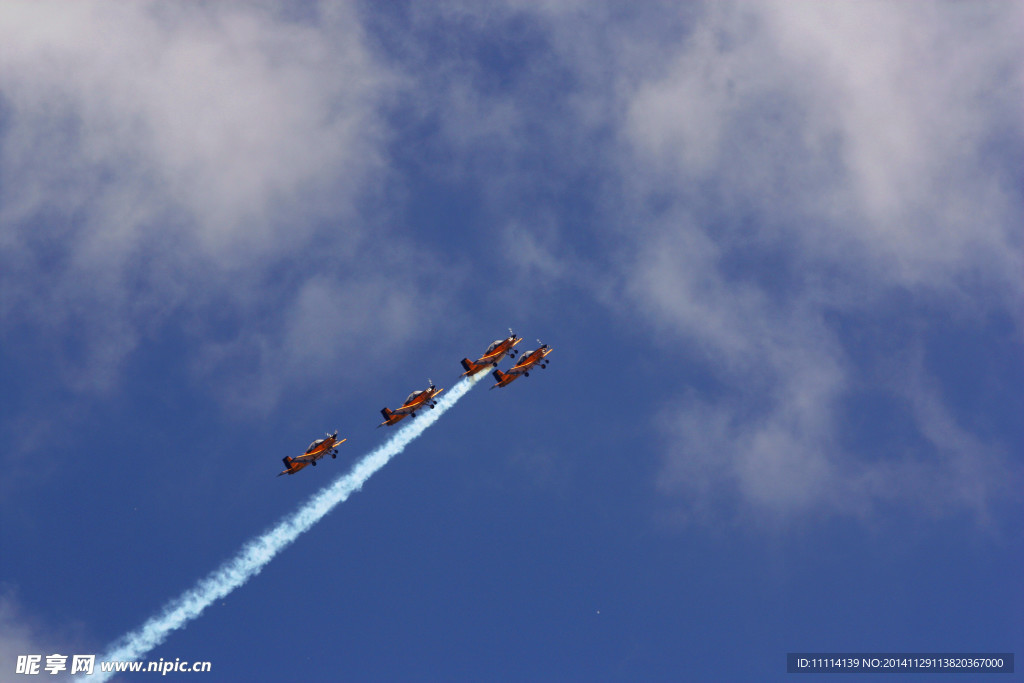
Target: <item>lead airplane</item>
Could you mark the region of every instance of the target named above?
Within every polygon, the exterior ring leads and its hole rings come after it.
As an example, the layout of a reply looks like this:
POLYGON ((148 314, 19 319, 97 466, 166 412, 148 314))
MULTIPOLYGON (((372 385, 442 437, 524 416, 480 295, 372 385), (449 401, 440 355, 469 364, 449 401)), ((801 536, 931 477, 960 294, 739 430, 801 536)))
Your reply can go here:
POLYGON ((282 460, 287 468, 276 476, 294 474, 308 465, 316 465, 316 461, 324 457, 328 452, 335 459, 337 454, 336 447, 348 439, 337 440, 337 430, 332 434, 327 434, 325 438, 316 440, 310 444, 305 453, 295 458, 287 456, 282 460))
POLYGON ((510 336, 504 339, 495 340, 487 348, 484 354, 474 362, 465 357, 461 362, 465 370, 462 376, 473 375, 490 367, 496 367, 499 361, 507 355, 511 358, 515 356, 516 351, 512 348, 523 340, 509 329, 510 336))
POLYGON ((385 419, 378 427, 394 424, 408 416, 415 417, 415 412, 426 406, 434 408, 436 404, 433 399, 445 389, 438 389, 433 385, 432 381, 428 380, 429 386, 427 389, 413 392, 408 396, 401 407, 393 411, 385 407, 381 412, 385 419))
POLYGON ((493 373, 493 376, 498 382, 490 388, 502 387, 506 386, 520 376, 529 376, 529 370, 538 365, 543 369, 547 366, 546 356, 552 351, 545 343, 538 348, 522 355, 517 363, 506 373, 497 368, 493 373))

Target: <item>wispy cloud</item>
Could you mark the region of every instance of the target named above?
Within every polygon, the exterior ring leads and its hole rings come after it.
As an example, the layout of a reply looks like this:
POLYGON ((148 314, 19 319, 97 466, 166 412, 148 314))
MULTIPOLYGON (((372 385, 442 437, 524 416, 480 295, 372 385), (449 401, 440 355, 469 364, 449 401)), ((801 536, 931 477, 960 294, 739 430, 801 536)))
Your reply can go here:
MULTIPOLYGON (((881 3, 776 3, 710 7, 672 51, 664 69, 633 86, 625 132, 639 159, 648 162, 634 191, 670 196, 658 221, 648 222, 628 280, 630 292, 652 324, 677 335, 717 371, 726 388, 716 400, 692 398, 663 422, 675 450, 666 454, 665 487, 697 497, 709 493, 782 514, 811 509, 860 514, 883 501, 902 499, 921 509, 966 509, 979 514, 1007 492, 999 483, 1005 476, 1019 476, 1019 465, 1000 456, 1001 447, 970 436, 926 381, 901 396, 926 454, 908 452, 895 463, 874 463, 868 454, 844 448, 836 426, 850 416, 845 404, 865 368, 827 320, 838 313, 858 326, 891 314, 900 303, 891 294, 912 291, 939 310, 982 311, 1008 312, 1023 291, 1020 226, 1024 202, 1013 180, 1020 172, 1013 152, 1024 145, 1018 118, 1023 79, 1019 8, 1005 5, 926 5, 913 8, 881 3), (953 432, 936 439, 937 425, 953 432)), ((877 329, 857 339, 863 348, 884 348, 894 341, 877 329)), ((919 335, 901 341, 920 344, 919 335)))
MULTIPOLYGON (((595 219, 578 231, 565 228, 578 217, 554 213, 545 227, 519 215, 505 224, 503 257, 518 270, 544 281, 591 280, 616 317, 646 322, 676 363, 702 364, 718 383, 699 396, 687 394, 659 421, 668 442, 661 488, 695 506, 724 498, 755 511, 788 515, 825 511, 860 515, 910 493, 918 479, 932 481, 935 494, 928 502, 917 492, 905 497, 914 508, 977 512, 1006 493, 995 481, 1019 467, 1001 456, 1002 445, 978 437, 955 458, 945 456, 919 406, 938 406, 956 433, 968 440, 971 406, 953 404, 928 388, 943 371, 924 362, 914 397, 881 381, 879 363, 889 349, 922 344, 928 324, 887 330, 885 320, 953 314, 966 325, 985 326, 995 314, 1021 322, 1017 303, 1024 292, 1024 251, 1018 226, 1024 221, 1019 160, 1024 143, 1019 117, 1024 85, 1021 8, 1001 3, 901 5, 889 3, 719 3, 686 6, 648 5, 636 12, 567 2, 536 9, 510 2, 498 12, 469 13, 474 26, 528 25, 535 49, 530 59, 561 75, 562 93, 541 101, 516 86, 517 66, 500 94, 507 155, 552 142, 551 157, 571 168, 591 170, 572 207, 595 219), (900 460, 881 462, 849 442, 844 428, 855 416, 850 402, 866 385, 900 407, 894 418, 916 436, 900 460), (909 475, 893 488, 880 484, 893 466, 909 475), (972 472, 974 495, 964 492, 964 467, 972 472)), ((533 177, 522 169, 500 188, 520 200, 557 173, 533 177)), ((494 103, 479 85, 462 101, 494 103)), ((455 108, 450 122, 469 120, 475 108, 455 108)), ((462 126, 450 125, 447 135, 458 139, 462 126)), ((515 204, 502 196, 494 206, 515 204)))
MULTIPOLYGON (((381 283, 410 269, 415 249, 384 250, 377 237, 392 230, 386 210, 368 221, 364 209, 381 200, 376 186, 388 173, 385 149, 389 135, 379 108, 399 88, 400 78, 369 50, 360 19, 350 3, 311 4, 303 14, 268 4, 204 4, 170 7, 150 2, 115 8, 101 3, 43 3, 11 3, 0 9, 0 94, 0 281, 4 290, 0 326, 46 340, 33 350, 33 359, 59 362, 69 389, 88 392, 116 387, 124 359, 168 324, 187 333, 197 359, 196 372, 234 373, 216 363, 226 333, 250 355, 261 343, 274 355, 273 368, 294 370, 299 378, 338 357, 330 349, 310 347, 310 335, 267 332, 314 321, 336 328, 335 318, 318 319, 310 307, 326 293, 337 298, 322 312, 372 322, 348 336, 354 345, 372 338, 402 339, 423 316, 402 314, 430 310, 431 297, 414 308, 412 289, 391 287, 382 298, 381 283)), ((272 403, 279 380, 271 383, 261 400, 272 403)))
POLYGON ((1020 293, 1020 238, 1013 228, 1023 216, 1013 149, 1020 150, 1019 104, 1024 96, 1020 8, 1002 4, 901 6, 888 3, 763 3, 756 6, 713 5, 670 52, 664 69, 633 85, 626 132, 640 155, 655 166, 645 177, 693 202, 702 182, 709 181, 716 201, 725 201, 725 221, 742 211, 755 213, 760 239, 794 239, 812 265, 840 268, 846 275, 855 263, 871 283, 950 288, 983 265, 989 285, 1020 293))
MULTIPOLYGON (((349 5, 312 5, 307 17, 260 5, 131 6, 23 4, 5 6, 0 157, 5 182, 0 190, 0 326, 27 325, 76 344, 67 376, 77 387, 105 386, 127 355, 170 320, 193 335, 196 377, 226 378, 252 405, 267 411, 285 390, 327 368, 344 374, 343 359, 375 338, 389 341, 368 353, 390 353, 462 290, 458 281, 420 286, 415 231, 400 231, 375 185, 398 166, 461 197, 490 228, 465 225, 451 239, 490 258, 511 271, 525 282, 586 282, 619 323, 643 322, 677 363, 702 364, 717 384, 699 396, 687 394, 659 424, 678 446, 665 452, 664 489, 688 497, 694 487, 785 514, 813 509, 863 511, 892 496, 879 487, 881 466, 844 439, 850 400, 867 382, 901 407, 898 418, 931 450, 937 478, 953 482, 959 466, 941 456, 919 406, 934 405, 968 438, 971 408, 928 388, 943 370, 924 361, 916 399, 877 379, 887 348, 920 344, 927 328, 886 330, 884 320, 955 314, 963 325, 984 327, 995 314, 1019 326, 1024 266, 1020 107, 1024 94, 1022 10, 1014 4, 758 3, 604 5, 511 3, 418 5, 374 15, 371 38, 349 5), (819 492, 852 475, 860 483, 830 497, 819 492), (339 337, 340 320, 359 321, 339 337)), ((973 449, 998 454, 1000 447, 978 436, 973 449)), ((978 509, 950 489, 949 505, 978 509)), ((979 485, 974 502, 1000 489, 979 485)), ((995 465, 977 469, 985 479, 997 476, 995 465)))
POLYGON ((42 656, 41 667, 45 665, 45 656, 56 653, 70 654, 89 651, 80 624, 67 624, 55 627, 34 616, 25 610, 16 590, 7 584, 0 584, 0 661, 6 674, 14 674, 18 656, 33 655, 42 656))

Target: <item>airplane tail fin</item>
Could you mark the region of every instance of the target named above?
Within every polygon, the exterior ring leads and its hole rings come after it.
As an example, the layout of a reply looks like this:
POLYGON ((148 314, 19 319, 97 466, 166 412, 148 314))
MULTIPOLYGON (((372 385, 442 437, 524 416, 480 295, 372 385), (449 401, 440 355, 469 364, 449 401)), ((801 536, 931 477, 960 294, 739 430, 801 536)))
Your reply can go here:
POLYGON ((504 373, 499 369, 495 369, 492 375, 498 383, 490 388, 503 385, 509 376, 504 373))
POLYGON ((381 410, 381 413, 385 419, 386 420, 390 419, 392 415, 392 411, 391 411, 386 407, 381 410))
POLYGON ((277 477, 282 475, 291 473, 291 469, 293 460, 290 456, 286 456, 282 459, 286 469, 278 474, 277 477))
POLYGON ((461 363, 467 374, 473 371, 472 364, 468 358, 463 358, 461 363))

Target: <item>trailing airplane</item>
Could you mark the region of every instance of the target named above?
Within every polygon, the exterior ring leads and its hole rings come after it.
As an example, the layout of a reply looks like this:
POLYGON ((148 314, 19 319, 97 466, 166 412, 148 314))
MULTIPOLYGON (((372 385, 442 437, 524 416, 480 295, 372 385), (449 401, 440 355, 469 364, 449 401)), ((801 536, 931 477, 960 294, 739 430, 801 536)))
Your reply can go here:
POLYGON ((493 373, 493 376, 498 382, 490 388, 506 386, 520 376, 529 376, 529 370, 538 365, 543 369, 547 366, 546 356, 552 351, 545 343, 538 348, 522 355, 517 363, 506 373, 497 368, 493 373))
POLYGON ((512 348, 523 340, 510 330, 510 336, 504 339, 496 340, 489 345, 483 355, 474 362, 465 357, 461 362, 465 370, 462 376, 472 375, 489 367, 496 367, 498 362, 507 354, 511 359, 517 352, 512 348))
POLYGON ((434 408, 436 404, 433 399, 445 389, 438 389, 433 385, 432 381, 428 380, 429 386, 427 389, 413 392, 408 396, 401 407, 393 411, 389 410, 386 406, 381 412, 386 420, 377 426, 393 425, 407 416, 415 417, 415 412, 426 406, 434 408))
POLYGON ((316 466, 316 461, 322 458, 328 453, 335 459, 337 455, 336 447, 348 439, 337 440, 337 430, 332 434, 327 434, 325 438, 316 440, 310 444, 305 453, 295 458, 287 456, 283 459, 286 469, 277 475, 294 474, 308 465, 316 466))

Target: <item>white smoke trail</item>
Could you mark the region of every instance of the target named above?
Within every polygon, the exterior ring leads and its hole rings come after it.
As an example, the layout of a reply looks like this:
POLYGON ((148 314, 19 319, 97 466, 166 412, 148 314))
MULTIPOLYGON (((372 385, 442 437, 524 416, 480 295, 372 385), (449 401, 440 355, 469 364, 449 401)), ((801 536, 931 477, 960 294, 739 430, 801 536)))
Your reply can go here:
MULTIPOLYGON (((278 525, 249 542, 238 554, 167 606, 139 629, 123 636, 98 661, 135 661, 165 640, 167 636, 201 614, 209 605, 244 584, 301 534, 309 529, 335 507, 361 488, 366 481, 436 421, 478 382, 487 373, 479 373, 458 383, 437 401, 437 407, 407 419, 406 424, 390 439, 357 462, 351 471, 315 494, 293 514, 281 521, 278 525)), ((100 672, 97 664, 95 674, 78 679, 103 682, 115 674, 100 672)))

